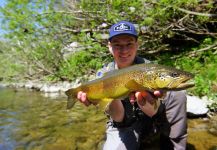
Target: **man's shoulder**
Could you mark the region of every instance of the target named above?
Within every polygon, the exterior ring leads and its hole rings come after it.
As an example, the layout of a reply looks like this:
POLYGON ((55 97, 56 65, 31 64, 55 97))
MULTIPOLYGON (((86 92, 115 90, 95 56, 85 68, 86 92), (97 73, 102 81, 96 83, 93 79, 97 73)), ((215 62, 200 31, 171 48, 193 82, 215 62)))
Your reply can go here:
POLYGON ((135 64, 147 63, 151 63, 151 61, 145 58, 137 56, 134 61, 135 64))
POLYGON ((176 100, 176 101, 180 101, 182 103, 183 102, 184 103, 187 98, 187 95, 186 90, 181 90, 179 91, 167 91, 166 98, 165 96, 164 100, 170 102, 176 100))
POLYGON ((111 63, 104 64, 102 68, 97 71, 96 76, 98 78, 102 77, 105 73, 111 71, 115 69, 115 63, 113 62, 109 62, 111 63))

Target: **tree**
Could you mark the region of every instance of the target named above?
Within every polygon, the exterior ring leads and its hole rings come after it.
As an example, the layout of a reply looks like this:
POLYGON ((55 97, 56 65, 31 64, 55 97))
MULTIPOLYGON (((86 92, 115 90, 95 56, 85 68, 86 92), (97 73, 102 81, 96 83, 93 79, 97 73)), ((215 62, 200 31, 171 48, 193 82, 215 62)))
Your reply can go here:
POLYGON ((17 57, 12 58, 17 60, 16 64, 21 66, 24 70, 21 72, 24 76, 29 77, 37 76, 54 74, 62 60, 61 51, 62 44, 63 38, 58 33, 59 29, 55 27, 62 25, 61 24, 61 15, 53 12, 61 5, 55 1, 42 1, 44 0, 36 1, 32 1, 12 0, 7 2, 3 9, 2 7, 1 11, 4 16, 2 26, 8 32, 5 34, 5 38, 9 39, 11 44, 11 50, 8 52, 17 57))

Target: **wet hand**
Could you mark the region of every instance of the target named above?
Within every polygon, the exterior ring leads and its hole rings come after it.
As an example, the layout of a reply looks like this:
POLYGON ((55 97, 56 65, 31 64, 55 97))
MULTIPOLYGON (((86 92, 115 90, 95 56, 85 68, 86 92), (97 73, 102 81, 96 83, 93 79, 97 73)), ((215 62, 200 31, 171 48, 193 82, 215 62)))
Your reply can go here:
POLYGON ((160 104, 160 100, 159 102, 158 98, 161 98, 166 94, 161 91, 155 91, 152 93, 151 93, 147 91, 141 91, 143 92, 139 92, 131 93, 130 96, 130 101, 132 104, 136 102, 137 102, 138 105, 142 111, 146 114, 151 117, 152 116, 156 113, 160 104))
POLYGON ((80 90, 77 94, 77 99, 86 106, 88 106, 92 103, 89 101, 88 102, 87 95, 85 92, 81 91, 80 90))
POLYGON ((144 104, 142 103, 146 103, 141 101, 144 101, 144 99, 149 102, 152 103, 154 103, 158 98, 162 98, 165 94, 164 92, 160 91, 155 91, 152 93, 145 91, 141 92, 134 92, 129 95, 131 104, 133 104, 138 100, 141 104, 142 105, 144 104))

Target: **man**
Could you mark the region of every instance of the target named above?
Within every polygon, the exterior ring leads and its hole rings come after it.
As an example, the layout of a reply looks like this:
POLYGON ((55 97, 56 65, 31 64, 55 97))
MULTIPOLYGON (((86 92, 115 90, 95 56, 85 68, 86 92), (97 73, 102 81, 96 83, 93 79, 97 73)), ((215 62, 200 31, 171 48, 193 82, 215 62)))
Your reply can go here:
MULTIPOLYGON (((144 148, 145 144, 142 148, 141 142, 149 137, 153 134, 160 133, 160 148, 167 150, 173 149, 178 150, 182 150, 186 149, 187 128, 186 117, 186 94, 182 91, 172 92, 168 92, 163 95, 159 90, 152 93, 146 91, 142 92, 134 92, 136 93, 131 93, 127 99, 121 100, 114 100, 107 106, 106 112, 111 118, 107 125, 107 129, 106 134, 107 138, 103 148, 105 150, 135 150, 144 148), (153 104, 161 97, 162 100, 157 110, 153 104)), ((109 51, 114 56, 114 61, 104 66, 97 74, 99 78, 106 72, 116 69, 121 69, 134 64, 145 63, 149 63, 149 61, 137 56, 138 42, 137 40, 138 36, 135 28, 132 23, 125 21, 121 21, 110 28, 110 33, 108 45, 109 51)), ((83 103, 88 106, 90 103, 87 98, 87 94, 81 91, 77 93, 77 98, 83 103)))

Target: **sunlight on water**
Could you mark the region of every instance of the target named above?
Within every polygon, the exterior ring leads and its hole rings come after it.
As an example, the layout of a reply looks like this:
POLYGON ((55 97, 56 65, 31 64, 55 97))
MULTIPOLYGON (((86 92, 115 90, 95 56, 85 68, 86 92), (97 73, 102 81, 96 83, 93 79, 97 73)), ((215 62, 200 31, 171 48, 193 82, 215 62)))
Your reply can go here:
POLYGON ((24 90, 17 91, 12 89, 0 89, 0 115, 1 119, 0 128, 0 150, 27 149, 49 149, 53 150, 66 149, 99 149, 104 137, 105 123, 105 115, 101 112, 97 112, 95 108, 91 107, 88 109, 78 103, 76 104, 75 108, 70 110, 66 110, 66 97, 59 98, 55 99, 50 99, 43 96, 38 92, 32 92, 24 90))
MULTIPOLYGON (((76 102, 74 109, 66 110, 66 98, 65 96, 57 98, 48 98, 41 93, 20 89, 18 91, 13 89, 6 89, 0 88, 0 119, 1 117, 0 126, 0 150, 44 150, 96 150, 101 149, 105 136, 106 117, 103 113, 98 111, 94 106, 88 107, 88 108, 76 102)), ((189 120, 189 137, 188 142, 191 150, 205 150, 203 149, 212 150, 217 150, 217 117, 212 120, 207 120, 199 119, 189 120)))

